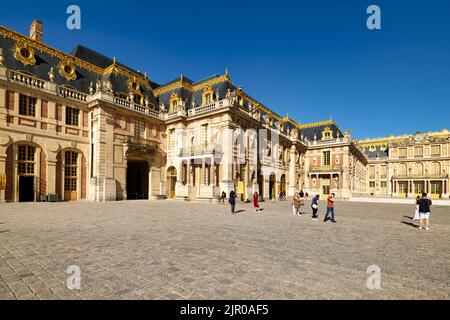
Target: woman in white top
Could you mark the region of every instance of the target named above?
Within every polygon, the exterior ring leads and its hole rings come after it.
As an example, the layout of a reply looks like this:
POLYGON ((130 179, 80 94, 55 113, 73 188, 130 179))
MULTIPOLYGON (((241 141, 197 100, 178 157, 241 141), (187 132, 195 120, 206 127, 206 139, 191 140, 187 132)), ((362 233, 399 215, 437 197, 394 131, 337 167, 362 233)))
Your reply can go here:
POLYGON ((419 207, 419 203, 418 202, 420 198, 420 196, 417 196, 415 204, 415 212, 414 216, 413 221, 420 221, 419 207))

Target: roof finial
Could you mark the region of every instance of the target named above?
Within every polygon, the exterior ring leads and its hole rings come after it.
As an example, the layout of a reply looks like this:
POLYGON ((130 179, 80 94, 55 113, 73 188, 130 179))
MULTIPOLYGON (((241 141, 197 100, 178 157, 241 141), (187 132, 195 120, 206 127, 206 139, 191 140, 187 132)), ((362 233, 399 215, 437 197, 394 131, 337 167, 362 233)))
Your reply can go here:
POLYGON ((229 76, 228 75, 228 68, 226 68, 225 71, 225 75, 229 76))
POLYGON ((114 55, 113 59, 113 63, 115 66, 116 62, 116 57, 114 55))
POLYGON ((180 80, 183 81, 184 79, 184 77, 182 73, 180 76, 180 80))
POLYGON ((147 79, 147 72, 144 72, 145 79, 147 79))

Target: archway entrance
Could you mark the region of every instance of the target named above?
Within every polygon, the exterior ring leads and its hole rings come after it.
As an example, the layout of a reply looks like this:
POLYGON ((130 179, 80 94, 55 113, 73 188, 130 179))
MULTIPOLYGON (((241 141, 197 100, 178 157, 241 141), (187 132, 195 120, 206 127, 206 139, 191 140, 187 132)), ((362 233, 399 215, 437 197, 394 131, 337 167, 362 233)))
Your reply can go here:
POLYGON ((127 192, 127 200, 140 199, 149 199, 149 165, 147 161, 143 160, 129 160, 127 163, 127 186, 126 184, 127 192))
POLYGON ((175 190, 177 178, 177 172, 175 168, 176 167, 170 167, 167 172, 167 180, 168 188, 167 193, 169 199, 170 197, 172 200, 175 196, 175 190))
POLYGON ((275 190, 276 184, 276 179, 275 174, 271 174, 269 180, 269 199, 271 200, 276 199, 276 194, 275 190))
POLYGON ((259 174, 257 179, 258 187, 259 188, 258 191, 259 196, 263 197, 264 195, 264 176, 261 174, 259 174))
POLYGON ((282 194, 283 192, 283 197, 286 193, 286 176, 283 174, 280 179, 280 190, 279 190, 282 194))
POLYGON ((35 201, 35 186, 36 148, 32 146, 28 145, 18 145, 18 160, 17 164, 18 168, 18 184, 19 182, 18 190, 19 196, 18 198, 19 202, 31 202, 35 201))

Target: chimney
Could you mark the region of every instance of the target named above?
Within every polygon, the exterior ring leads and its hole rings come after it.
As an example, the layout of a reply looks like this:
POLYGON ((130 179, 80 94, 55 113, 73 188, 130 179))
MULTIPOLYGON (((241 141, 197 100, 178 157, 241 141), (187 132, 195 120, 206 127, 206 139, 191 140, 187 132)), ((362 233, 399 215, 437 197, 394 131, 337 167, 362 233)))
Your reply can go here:
POLYGON ((29 36, 31 39, 41 43, 43 42, 43 23, 40 21, 36 19, 35 19, 30 27, 29 32, 29 36))

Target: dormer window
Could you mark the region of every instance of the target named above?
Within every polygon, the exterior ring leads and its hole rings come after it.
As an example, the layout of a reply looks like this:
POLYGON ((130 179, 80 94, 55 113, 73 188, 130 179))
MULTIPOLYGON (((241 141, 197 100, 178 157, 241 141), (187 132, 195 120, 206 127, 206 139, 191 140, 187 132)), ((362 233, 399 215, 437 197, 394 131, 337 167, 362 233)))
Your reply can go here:
POLYGON ((142 102, 143 98, 142 95, 135 93, 133 99, 135 101, 132 101, 136 104, 142 105, 143 104, 143 100, 142 102))
POLYGON ((326 127, 323 131, 322 134, 322 140, 330 140, 334 138, 333 136, 333 132, 331 128, 330 127, 326 127))
POLYGON ((205 102, 206 104, 210 104, 211 102, 211 94, 206 94, 205 97, 205 102))
POLYGON ((174 92, 171 96, 170 99, 170 108, 169 112, 173 112, 177 111, 177 109, 179 105, 180 100, 181 100, 178 94, 174 92))

